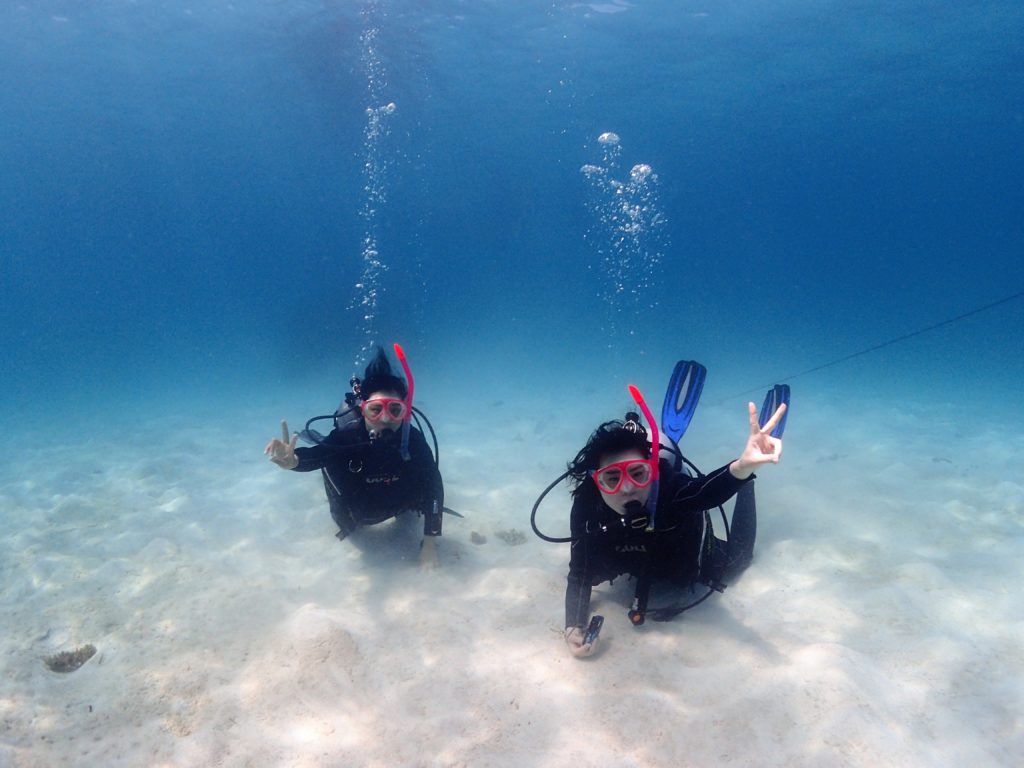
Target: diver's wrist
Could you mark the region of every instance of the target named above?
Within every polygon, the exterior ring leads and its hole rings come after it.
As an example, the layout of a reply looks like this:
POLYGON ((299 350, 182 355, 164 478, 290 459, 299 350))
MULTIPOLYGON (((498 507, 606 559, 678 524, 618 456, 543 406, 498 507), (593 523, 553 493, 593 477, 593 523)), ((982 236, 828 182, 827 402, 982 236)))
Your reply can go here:
POLYGON ((746 480, 752 476, 754 472, 754 467, 744 462, 740 458, 730 463, 729 468, 730 473, 738 480, 746 480))

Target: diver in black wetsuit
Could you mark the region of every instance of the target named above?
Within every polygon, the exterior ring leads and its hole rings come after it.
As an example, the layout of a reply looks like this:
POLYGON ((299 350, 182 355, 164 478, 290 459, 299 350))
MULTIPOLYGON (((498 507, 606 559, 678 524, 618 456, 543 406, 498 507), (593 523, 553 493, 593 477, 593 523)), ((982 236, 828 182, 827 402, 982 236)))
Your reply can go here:
POLYGON ((627 420, 602 423, 569 466, 569 475, 575 483, 570 521, 572 545, 565 601, 565 638, 571 653, 579 658, 592 654, 597 642, 584 643, 584 628, 588 622, 591 587, 626 573, 637 578, 637 591, 630 617, 636 624, 642 623, 651 581, 659 578, 683 585, 701 582, 717 587, 725 576, 738 573, 750 563, 757 528, 752 472, 760 465, 779 462, 783 441, 770 433, 785 413, 785 404, 778 408, 764 427, 759 426, 755 405, 750 403, 750 434, 740 458, 698 479, 683 473, 676 463, 662 458, 654 469, 647 433, 636 414, 628 414, 627 420), (706 511, 720 505, 737 494, 729 544, 714 537, 706 511), (657 487, 657 499, 650 499, 652 487, 657 487))
POLYGON ((272 439, 263 451, 281 468, 303 472, 321 469, 332 517, 339 528, 338 538, 343 539, 360 526, 377 524, 406 512, 416 511, 424 515, 424 536, 421 553, 421 565, 430 566, 436 563, 435 538, 441 535, 444 503, 443 483, 436 461, 421 431, 409 424, 412 407, 410 389, 402 378, 393 374, 384 351, 380 348, 368 366, 351 410, 336 418, 337 426, 324 438, 315 437, 316 445, 296 448, 298 433, 289 438, 286 422, 282 422, 283 439, 272 439))

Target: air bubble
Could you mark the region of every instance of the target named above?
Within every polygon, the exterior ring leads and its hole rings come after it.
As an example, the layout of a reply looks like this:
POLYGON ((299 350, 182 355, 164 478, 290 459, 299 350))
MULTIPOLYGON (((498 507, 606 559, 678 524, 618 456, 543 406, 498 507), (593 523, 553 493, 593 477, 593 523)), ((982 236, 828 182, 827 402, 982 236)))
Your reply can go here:
POLYGON ((657 304, 653 291, 659 279, 656 271, 666 244, 663 233, 665 218, 659 209, 656 186, 657 176, 650 164, 638 163, 627 171, 619 165, 622 152, 619 135, 607 131, 598 137, 600 160, 579 168, 587 180, 590 191, 587 203, 592 219, 585 238, 595 251, 594 268, 604 276, 599 294, 606 307, 605 331, 608 335, 610 350, 631 336, 643 336, 638 330, 657 304))
POLYGON ((633 166, 630 173, 631 180, 635 183, 642 183, 653 175, 653 170, 650 165, 644 164, 638 164, 633 166))

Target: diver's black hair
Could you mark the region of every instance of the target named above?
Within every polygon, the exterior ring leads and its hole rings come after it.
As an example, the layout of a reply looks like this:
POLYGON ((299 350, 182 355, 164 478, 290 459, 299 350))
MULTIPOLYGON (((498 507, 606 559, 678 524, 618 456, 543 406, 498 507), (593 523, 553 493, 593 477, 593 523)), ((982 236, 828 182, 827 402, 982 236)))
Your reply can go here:
POLYGON ((382 391, 391 391, 396 392, 402 400, 407 397, 408 389, 405 381, 402 377, 394 375, 389 361, 383 349, 378 346, 375 356, 367 365, 361 385, 361 392, 364 397, 368 397, 372 393, 382 391))
POLYGON ((614 420, 601 424, 591 435, 586 444, 568 466, 568 474, 574 486, 572 493, 574 497, 587 492, 594 486, 586 481, 591 471, 598 469, 601 456, 632 449, 638 450, 645 458, 650 458, 650 447, 648 443, 646 432, 643 428, 637 429, 637 422, 614 420))

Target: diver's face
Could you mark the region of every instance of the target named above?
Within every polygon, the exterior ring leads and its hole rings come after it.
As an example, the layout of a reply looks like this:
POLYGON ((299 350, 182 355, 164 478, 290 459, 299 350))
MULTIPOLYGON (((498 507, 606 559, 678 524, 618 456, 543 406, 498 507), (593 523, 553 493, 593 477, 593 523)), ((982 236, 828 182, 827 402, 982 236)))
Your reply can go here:
MULTIPOLYGON (((652 485, 649 481, 641 487, 634 482, 633 476, 626 470, 621 477, 621 484, 615 493, 601 492, 601 499, 620 516, 626 514, 628 504, 635 501, 645 505, 649 497, 652 485)), ((622 451, 604 454, 599 458, 599 469, 621 462, 646 461, 642 453, 636 449, 628 449, 622 451)))
POLYGON ((393 432, 399 429, 402 425, 405 413, 404 403, 398 393, 392 390, 382 390, 371 393, 365 400, 362 407, 364 422, 367 430, 371 435, 376 436, 386 432, 393 432))

